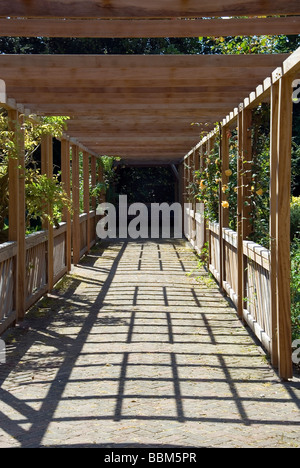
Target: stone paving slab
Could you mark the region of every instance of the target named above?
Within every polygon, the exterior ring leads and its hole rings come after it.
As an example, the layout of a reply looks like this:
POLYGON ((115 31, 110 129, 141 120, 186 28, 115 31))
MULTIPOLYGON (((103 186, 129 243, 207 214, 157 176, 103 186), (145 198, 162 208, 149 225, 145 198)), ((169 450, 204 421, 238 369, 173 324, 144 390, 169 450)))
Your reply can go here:
POLYGON ((228 300, 221 295, 217 287, 204 270, 198 270, 197 259, 188 243, 178 240, 169 241, 119 242, 98 246, 57 286, 53 292, 30 310, 23 325, 7 331, 4 336, 7 344, 7 363, 0 366, 0 448, 77 447, 158 447, 299 448, 300 422, 299 400, 300 381, 297 375, 290 382, 281 382, 269 363, 263 351, 247 329, 242 326, 228 300))

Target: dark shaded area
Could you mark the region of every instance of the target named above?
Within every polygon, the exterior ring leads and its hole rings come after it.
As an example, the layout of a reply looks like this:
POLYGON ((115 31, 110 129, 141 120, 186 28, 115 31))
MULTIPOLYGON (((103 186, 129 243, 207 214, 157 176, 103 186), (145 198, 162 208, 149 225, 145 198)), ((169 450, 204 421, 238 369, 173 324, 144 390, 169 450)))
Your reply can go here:
POLYGON ((18 38, 4 37, 0 39, 0 53, 27 54, 160 54, 199 53, 210 53, 210 48, 213 41, 200 42, 198 38, 152 38, 154 39, 142 38, 114 39, 105 38, 26 38, 20 37, 18 38))
POLYGON ((114 190, 120 195, 127 195, 129 204, 136 203, 142 203, 146 204, 151 203, 172 203, 176 201, 175 186, 175 178, 174 174, 169 166, 165 167, 121 167, 118 168, 119 176, 119 181, 114 190))

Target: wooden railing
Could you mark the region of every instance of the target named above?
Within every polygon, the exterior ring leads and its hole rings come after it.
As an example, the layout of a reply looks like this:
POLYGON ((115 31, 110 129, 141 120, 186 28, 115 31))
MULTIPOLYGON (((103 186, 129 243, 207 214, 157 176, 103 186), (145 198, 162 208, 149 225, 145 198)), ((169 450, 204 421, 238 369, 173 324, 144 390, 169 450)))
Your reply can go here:
POLYGON ((236 307, 237 305, 238 281, 238 267, 237 269, 238 262, 237 239, 237 234, 234 230, 228 229, 223 229, 224 251, 224 271, 223 286, 228 295, 231 299, 236 307))
POLYGON ((59 229, 54 229, 54 250, 53 254, 54 270, 54 283, 58 282, 67 272, 67 251, 66 246, 67 224, 62 222, 59 229))
POLYGON ((17 242, 11 242, 0 245, 0 333, 13 323, 16 319, 16 306, 15 302, 16 284, 15 268, 17 251, 17 242))
POLYGON ((243 252, 246 258, 246 267, 245 271, 246 279, 245 304, 244 311, 244 318, 268 351, 271 351, 272 322, 271 309, 270 267, 270 251, 253 242, 243 241, 243 252))
POLYGON ((47 262, 48 250, 48 231, 42 231, 29 235, 26 239, 26 287, 25 291, 26 301, 26 309, 30 308, 35 302, 47 292, 48 288, 47 262))
MULTIPOLYGON (((58 228, 53 230, 53 251, 49 253, 48 231, 45 230, 28 235, 25 241, 26 253, 25 266, 26 270, 25 275, 25 309, 27 310, 43 296, 49 291, 49 273, 48 269, 49 259, 49 255, 53 255, 53 284, 57 283, 68 271, 67 260, 67 223, 63 222, 58 228)), ((16 321, 16 268, 17 246, 17 242, 9 242, 0 245, 0 334, 12 324, 16 321)), ((82 256, 96 243, 96 215, 94 210, 89 213, 89 223, 87 223, 88 214, 80 215, 81 237, 81 250, 80 255, 82 256), (87 243, 89 237, 90 247, 87 243)))
POLYGON ((95 244, 96 240, 96 215, 95 211, 91 211, 88 213, 84 213, 79 216, 80 230, 80 258, 95 244))
MULTIPOLYGON (((271 352, 272 321, 270 294, 271 296, 270 283, 270 251, 253 242, 243 241, 243 254, 245 257, 245 290, 243 296, 243 304, 244 302, 243 315, 244 319, 259 339, 267 351, 271 352)), ((185 234, 198 253, 201 253, 206 236, 208 245, 208 262, 207 267, 219 283, 222 276, 222 288, 230 298, 237 308, 238 296, 238 264, 237 233, 229 228, 223 228, 222 232, 223 244, 223 254, 221 257, 220 246, 220 231, 218 223, 205 223, 202 214, 195 212, 187 207, 185 210, 185 221, 187 228, 185 234), (223 265, 223 271, 221 276, 221 261, 223 265), (196 226, 196 230, 192 231, 192 226, 196 226)))

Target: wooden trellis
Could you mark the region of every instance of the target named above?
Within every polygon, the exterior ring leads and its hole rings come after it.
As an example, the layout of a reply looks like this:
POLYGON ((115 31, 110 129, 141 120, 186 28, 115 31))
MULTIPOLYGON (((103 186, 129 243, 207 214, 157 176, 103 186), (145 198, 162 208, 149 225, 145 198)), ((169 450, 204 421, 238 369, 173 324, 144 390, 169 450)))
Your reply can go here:
MULTIPOLYGON (((55 233, 51 227, 29 239, 25 237, 25 208, 23 171, 24 167, 24 146, 19 140, 19 160, 11 159, 9 164, 10 218, 9 235, 10 243, 0 247, 0 273, 7 281, 1 283, 7 290, 7 296, 3 298, 4 290, 0 291, 1 303, 8 305, 6 310, 0 309, 1 329, 12 321, 24 319, 25 309, 50 288, 71 266, 71 252, 75 264, 95 241, 95 200, 91 212, 88 197, 89 176, 96 182, 96 157, 106 154, 149 164, 178 164, 180 199, 184 202, 190 201, 186 187, 193 179, 193 170, 205 166, 204 152, 211 149, 215 136, 214 123, 221 122, 222 185, 228 182, 224 169, 228 166, 228 128, 238 125, 239 143, 237 233, 229 230, 228 214, 221 206, 227 196, 220 191, 219 224, 207 224, 192 204, 186 211, 191 241, 200 252, 204 242, 209 241, 209 268, 236 305, 239 317, 247 321, 272 356, 273 364, 279 367, 280 376, 287 379, 292 375, 291 350, 289 228, 291 130, 292 126, 292 82, 300 72, 300 48, 293 55, 231 56, 21 56, 0 55, 0 88, 1 106, 8 109, 12 129, 16 129, 16 123, 26 114, 71 116, 68 129, 61 142, 62 182, 67 193, 71 192, 70 169, 70 148, 72 153, 72 192, 74 208, 73 218, 66 211, 60 229, 55 233), (247 241, 249 213, 244 203, 247 181, 241 168, 245 158, 250 158, 249 128, 252 108, 265 99, 271 100, 271 191, 270 251, 247 241), (84 153, 84 215, 79 212, 79 150, 84 153), (254 306, 245 306, 244 295, 252 295, 254 306), (211 131, 199 144, 201 129, 211 131), (38 264, 38 269, 31 268, 31 264, 38 264), (193 149, 183 158, 189 148, 193 149)), ((299 33, 299 0, 265 2, 261 0, 217 0, 213 2, 206 0, 152 0, 72 1, 72 14, 69 0, 52 0, 48 2, 17 0, 12 1, 2 0, 0 6, 0 36, 99 37, 183 37, 299 33)), ((43 140, 42 149, 43 173, 52 176, 52 148, 50 137, 43 140)))
MULTIPOLYGON (((222 184, 226 185, 228 181, 225 172, 229 167, 228 150, 228 132, 233 126, 238 128, 237 203, 237 233, 228 229, 228 211, 222 207, 222 202, 226 200, 226 194, 222 195, 219 200, 220 210, 219 222, 217 226, 210 224, 209 230, 210 248, 209 268, 235 303, 239 317, 248 323, 271 354, 273 365, 278 366, 280 374, 283 378, 291 378, 293 373, 291 356, 292 352, 290 286, 290 209, 291 183, 291 149, 293 102, 293 82, 300 72, 300 48, 284 62, 283 66, 275 70, 272 75, 222 121, 221 155, 222 159, 222 184), (270 160, 271 164, 270 183, 270 250, 264 249, 260 246, 248 241, 249 229, 249 207, 246 203, 250 182, 244 178, 249 176, 249 166, 245 171, 245 164, 251 160, 251 140, 249 136, 252 109, 264 101, 271 102, 270 160), (252 294, 252 301, 256 303, 255 311, 249 302, 249 283, 255 290, 252 294), (248 297, 248 305, 244 300, 248 297)), ((185 156, 184 161, 190 167, 196 150, 199 159, 204 149, 208 147, 215 137, 215 132, 212 132, 185 156)), ((202 244, 191 238, 195 244, 201 251, 202 244)))

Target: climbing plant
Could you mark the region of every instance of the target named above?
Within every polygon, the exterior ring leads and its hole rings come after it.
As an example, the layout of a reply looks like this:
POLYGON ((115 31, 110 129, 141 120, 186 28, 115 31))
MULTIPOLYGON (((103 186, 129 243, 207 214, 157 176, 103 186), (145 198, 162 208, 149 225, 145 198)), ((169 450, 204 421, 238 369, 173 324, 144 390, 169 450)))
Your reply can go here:
POLYGON ((0 112, 0 231, 1 235, 0 240, 6 240, 6 229, 9 225, 8 214, 9 185, 8 174, 8 165, 10 158, 18 158, 20 139, 24 139, 25 159, 25 170, 23 176, 25 180, 26 204, 26 221, 28 229, 31 221, 29 220, 38 218, 49 221, 52 224, 57 225, 60 218, 60 214, 64 206, 71 210, 71 204, 59 181, 58 177, 49 178, 41 174, 37 166, 34 156, 36 151, 40 145, 43 135, 51 134, 54 137, 59 138, 62 136, 68 117, 43 117, 38 119, 34 116, 25 117, 21 116, 20 122, 9 122, 9 116, 3 108, 0 112), (13 123, 16 130, 15 134, 11 129, 11 123, 13 123), (49 212, 53 213, 51 217, 47 214, 49 212))

